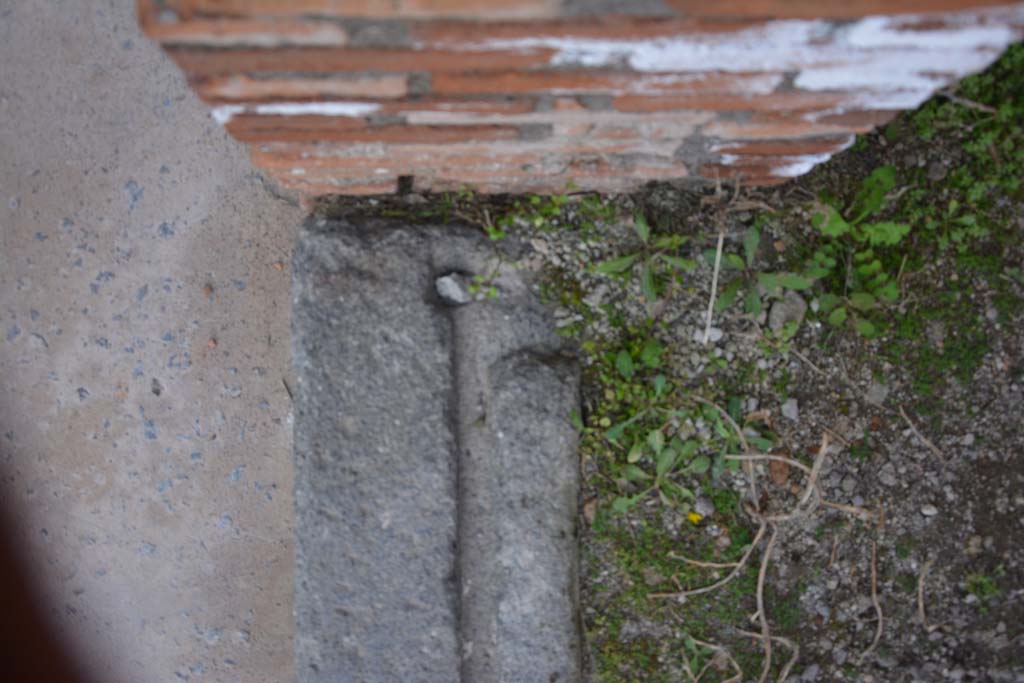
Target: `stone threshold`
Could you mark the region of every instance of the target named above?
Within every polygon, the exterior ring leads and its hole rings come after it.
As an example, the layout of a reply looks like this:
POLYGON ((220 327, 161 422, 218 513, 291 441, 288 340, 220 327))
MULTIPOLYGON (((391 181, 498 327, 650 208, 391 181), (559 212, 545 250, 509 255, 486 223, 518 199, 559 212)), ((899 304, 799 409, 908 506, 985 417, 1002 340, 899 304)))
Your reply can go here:
POLYGON ((310 218, 300 235, 294 257, 293 354, 297 377, 295 436, 297 539, 296 604, 296 664, 300 681, 485 683, 511 681, 575 683, 581 679, 582 660, 577 598, 577 436, 569 417, 579 404, 579 367, 524 274, 496 260, 495 246, 477 230, 462 225, 411 225, 374 219, 338 220, 310 218), (478 301, 466 287, 479 274, 498 289, 498 297, 478 301))

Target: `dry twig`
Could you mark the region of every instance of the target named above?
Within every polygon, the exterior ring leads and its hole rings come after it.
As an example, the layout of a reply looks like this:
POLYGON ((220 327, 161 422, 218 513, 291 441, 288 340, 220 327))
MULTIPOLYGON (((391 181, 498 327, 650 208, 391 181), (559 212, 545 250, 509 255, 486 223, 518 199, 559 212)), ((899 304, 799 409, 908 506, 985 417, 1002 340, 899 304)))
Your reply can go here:
POLYGON ((772 650, 771 643, 772 637, 766 614, 764 603, 764 583, 773 547, 777 537, 777 529, 773 527, 772 532, 763 555, 757 581, 756 600, 764 651, 764 660, 759 683, 764 683, 767 679, 771 669, 772 650))
MULTIPOLYGON (((773 640, 793 650, 793 654, 781 672, 778 683, 785 681, 799 657, 799 646, 788 640, 771 634, 764 602, 764 586, 773 548, 778 536, 777 523, 808 515, 822 505, 865 518, 878 518, 878 513, 865 509, 823 500, 819 480, 829 445, 829 435, 825 432, 811 468, 788 456, 752 452, 738 424, 724 409, 709 400, 694 396, 696 401, 712 406, 721 413, 737 433, 747 453, 726 455, 726 459, 742 462, 747 469, 752 491, 757 491, 752 465, 756 461, 779 461, 801 470, 808 476, 800 500, 790 512, 773 515, 765 514, 755 507, 756 503, 744 505, 744 509, 751 518, 759 522, 759 528, 754 540, 736 563, 710 563, 670 553, 670 557, 701 567, 732 569, 725 577, 709 585, 692 590, 682 590, 670 593, 650 593, 648 599, 684 598, 716 590, 731 581, 746 567, 753 552, 771 525, 771 534, 763 553, 758 574, 756 594, 757 611, 750 619, 760 621, 761 634, 747 633, 762 641, 764 652, 763 668, 758 683, 765 683, 771 671, 773 640)), ((877 594, 877 545, 872 543, 872 596, 879 622, 874 641, 861 657, 865 658, 874 650, 881 636, 883 617, 877 594)), ((704 667, 698 674, 694 674, 687 664, 686 671, 692 683, 698 683, 708 667, 704 667)), ((743 676, 742 670, 725 650, 731 665, 739 672, 728 681, 740 681, 743 676)), ((830 565, 834 561, 837 545, 834 545, 830 565)))
MULTIPOLYGON (((691 637, 694 643, 722 654, 725 658, 727 662, 734 670, 736 674, 721 683, 739 683, 743 677, 742 669, 728 650, 721 646, 708 642, 699 640, 691 637)), ((706 667, 701 673, 702 676, 706 667)))
MULTIPOLYGON (((798 645, 789 639, 779 636, 772 635, 771 640, 779 643, 788 648, 793 653, 777 679, 776 683, 784 683, 799 657, 800 649, 798 645)), ((736 629, 739 634, 758 639, 763 637, 761 634, 740 629, 736 629)))
POLYGON ((884 615, 878 598, 877 585, 877 541, 872 540, 871 567, 871 596, 873 605, 875 609, 877 618, 875 635, 870 645, 860 656, 858 661, 863 662, 875 649, 881 637, 884 626, 884 615))
MULTIPOLYGON (((751 453, 751 448, 741 428, 728 412, 716 403, 707 399, 695 395, 690 397, 696 401, 715 408, 731 426, 735 432, 743 448, 745 453, 751 453)), ((744 466, 744 473, 747 477, 749 484, 750 495, 752 503, 756 506, 759 496, 757 485, 751 463, 745 461, 744 466)))
POLYGON ((658 599, 688 597, 712 591, 726 584, 737 576, 741 570, 745 567, 750 556, 759 543, 765 532, 767 525, 766 523, 762 523, 753 541, 731 572, 722 579, 710 585, 687 591, 683 591, 668 593, 654 593, 648 594, 648 599, 658 599))
POLYGON ((724 232, 720 229, 718 235, 712 281, 708 307, 707 311, 705 328, 703 336, 703 346, 708 344, 711 331, 715 300, 722 255, 724 239, 724 232))
POLYGON ((899 407, 899 412, 913 433, 942 461, 945 462, 946 458, 940 449, 939 449, 926 437, 920 432, 904 410, 902 406, 899 407))
POLYGON ((747 440, 742 430, 738 424, 726 410, 714 402, 699 396, 691 395, 691 399, 709 406, 715 408, 731 426, 736 433, 745 451, 749 453, 751 449, 747 440))
POLYGON ((850 505, 824 500, 820 501, 822 506, 838 510, 867 520, 876 519, 880 517, 878 512, 850 505))
POLYGON ((759 453, 748 453, 746 454, 729 454, 724 456, 724 459, 744 462, 755 461, 772 460, 785 463, 804 472, 809 475, 811 474, 811 468, 796 460, 782 455, 759 453))
POLYGON ((740 562, 718 563, 700 561, 670 552, 667 556, 671 559, 678 560, 694 566, 705 568, 731 568, 737 566, 740 562))
POLYGON ((974 110, 994 115, 999 111, 996 108, 964 98, 947 90, 939 90, 936 94, 949 100, 955 103, 974 110))
POLYGON ((933 563, 933 560, 928 560, 922 567, 917 586, 917 601, 918 613, 923 626, 929 634, 941 627, 938 625, 930 625, 926 615, 924 599, 924 589, 925 581, 933 563))

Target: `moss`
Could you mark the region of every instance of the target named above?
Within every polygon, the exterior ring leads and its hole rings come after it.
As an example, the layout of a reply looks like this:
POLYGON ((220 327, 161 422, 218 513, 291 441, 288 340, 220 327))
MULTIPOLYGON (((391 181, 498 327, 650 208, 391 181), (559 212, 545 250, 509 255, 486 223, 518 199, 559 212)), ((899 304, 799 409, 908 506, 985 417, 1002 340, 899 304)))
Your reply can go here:
POLYGON ((895 552, 898 558, 905 560, 909 558, 914 545, 914 539, 910 536, 903 536, 897 543, 895 547, 895 552))
POLYGON ((917 577, 912 574, 907 574, 905 573, 896 575, 896 584, 905 594, 912 594, 916 592, 917 581, 917 577))

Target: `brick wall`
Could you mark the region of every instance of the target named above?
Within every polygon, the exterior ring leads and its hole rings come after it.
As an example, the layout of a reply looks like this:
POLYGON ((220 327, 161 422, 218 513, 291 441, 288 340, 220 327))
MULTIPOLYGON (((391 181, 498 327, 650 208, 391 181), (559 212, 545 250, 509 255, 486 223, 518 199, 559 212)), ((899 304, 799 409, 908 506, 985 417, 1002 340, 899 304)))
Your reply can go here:
POLYGON ((139 18, 146 32, 161 43, 230 134, 251 146, 253 162, 283 187, 305 195, 390 193, 409 175, 416 190, 447 190, 469 185, 485 192, 561 192, 571 180, 579 189, 628 190, 653 179, 738 178, 745 184, 773 184, 804 172, 850 144, 855 133, 866 131, 993 61, 1005 46, 1024 37, 1024 3, 950 0, 139 0, 139 18))

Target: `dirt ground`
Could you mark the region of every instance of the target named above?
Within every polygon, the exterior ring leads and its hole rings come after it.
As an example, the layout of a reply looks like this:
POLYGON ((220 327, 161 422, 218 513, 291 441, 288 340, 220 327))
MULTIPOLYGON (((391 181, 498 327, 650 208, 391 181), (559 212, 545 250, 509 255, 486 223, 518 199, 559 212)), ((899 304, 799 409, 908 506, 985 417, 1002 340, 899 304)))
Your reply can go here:
POLYGON ((954 99, 938 99, 869 136, 813 174, 771 191, 655 189, 630 201, 637 217, 596 241, 563 231, 543 249, 556 255, 557 282, 573 284, 580 297, 561 300, 591 358, 583 462, 588 482, 583 505, 584 611, 592 679, 602 681, 1024 681, 1024 462, 1021 458, 1024 356, 1021 234, 1024 229, 1022 51, 1018 46, 992 70, 963 84, 954 99), (724 234, 717 298, 739 280, 735 302, 714 313, 706 343, 704 333, 719 230, 724 234), (828 234, 831 212, 859 223, 866 237, 828 234), (663 478, 656 471, 672 437, 684 444, 663 478), (793 284, 772 290, 763 273, 796 273, 793 284), (745 555, 734 579, 707 594, 685 594, 729 575, 745 555), (822 249, 839 263, 812 278, 822 249), (607 274, 622 265, 609 259, 631 252, 641 255, 621 273, 607 274), (656 248, 666 234, 686 237, 682 248, 656 248), (671 251, 686 263, 657 262, 671 251), (731 465, 705 468, 703 457, 731 465), (890 274, 878 287, 875 272, 890 274), (624 348, 634 367, 621 363, 624 348))

